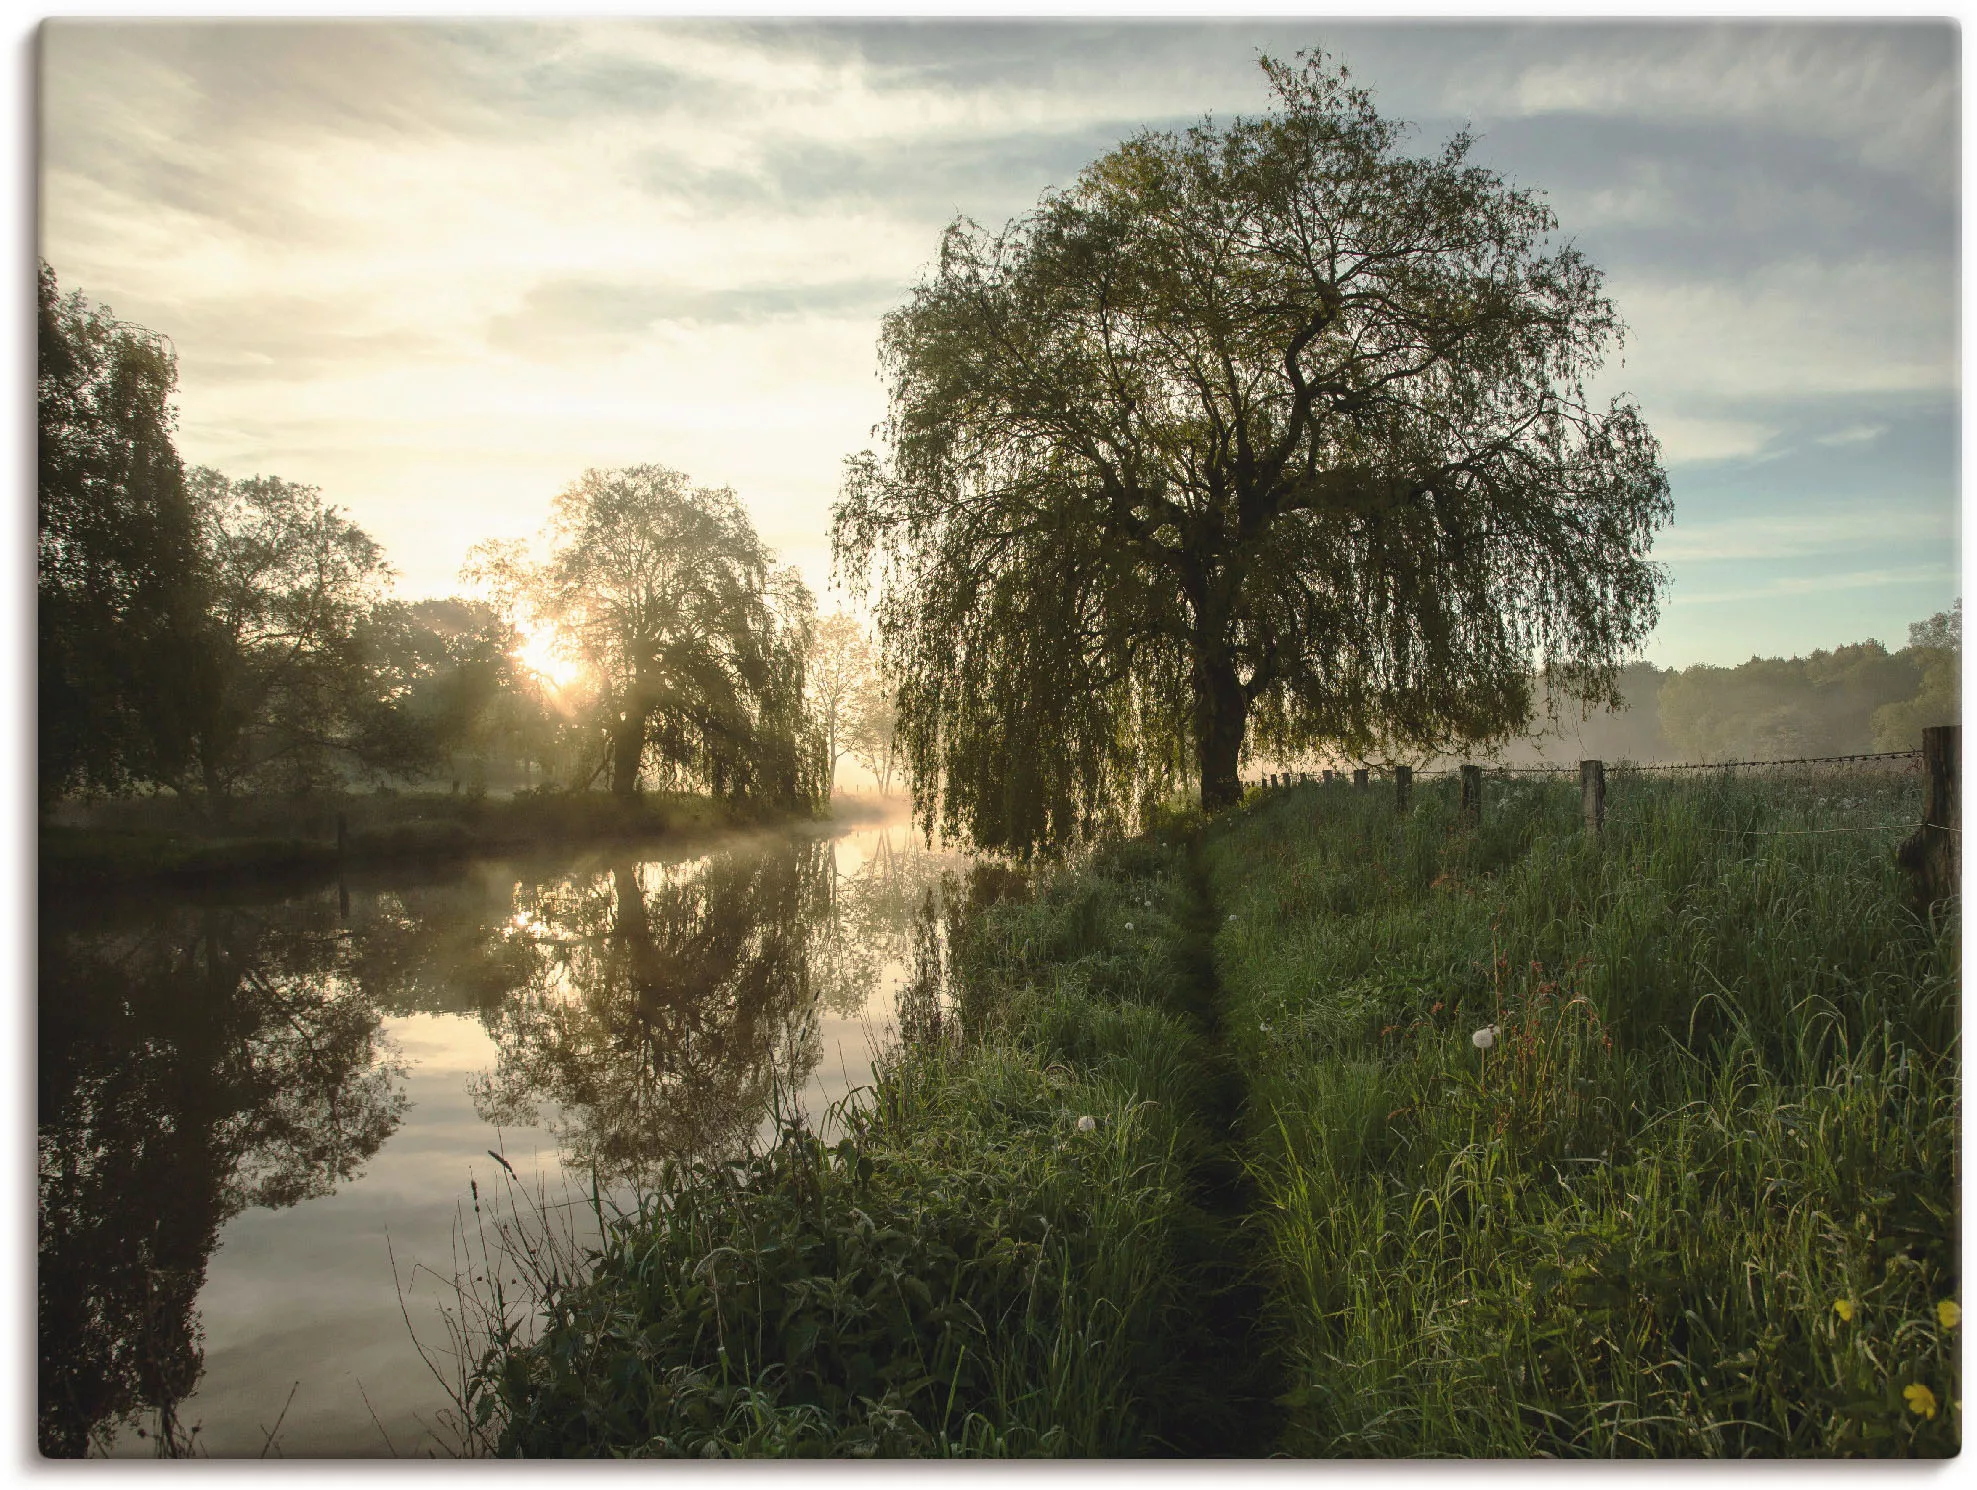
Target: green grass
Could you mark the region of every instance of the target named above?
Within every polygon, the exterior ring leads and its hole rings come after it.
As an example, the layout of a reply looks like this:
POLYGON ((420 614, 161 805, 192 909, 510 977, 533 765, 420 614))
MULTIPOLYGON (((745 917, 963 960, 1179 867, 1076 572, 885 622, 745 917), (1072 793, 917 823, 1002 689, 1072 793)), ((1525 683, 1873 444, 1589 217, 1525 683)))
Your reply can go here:
POLYGON ((835 1145, 789 1129, 766 1155, 672 1170, 636 1214, 612 1222, 602 1254, 581 1279, 552 1279, 541 1291, 539 1337, 495 1340, 471 1407, 499 1426, 497 1451, 525 1455, 1127 1455, 1161 1451, 1201 1425, 1173 1412, 1186 1389, 1176 1348, 1199 1309, 1189 1265, 1208 1249, 1190 1178, 1206 1141, 1195 1120, 1203 1065, 1197 1028, 1172 1006, 1171 941, 1158 932, 1176 894, 1173 851, 1118 855, 1095 871, 1049 877, 1034 896, 976 908, 950 950, 960 999, 885 1064, 874 1099, 835 1145))
MULTIPOLYGON (((1805 1455, 1955 1452, 1959 1441, 1957 1349, 1935 1306, 1957 1298, 1957 922, 1928 925, 1909 910, 1884 837, 1817 832, 1830 782, 1616 780, 1605 834, 1587 839, 1572 786, 1533 783, 1495 792, 1480 830, 1457 820, 1452 784, 1424 788, 1404 821, 1383 797, 1315 787, 1272 795, 1212 831, 1207 850, 1223 923, 1216 951, 1232 1044, 1252 1094, 1245 1137, 1271 1235, 1280 1344, 1293 1367, 1284 1451, 1316 1455, 1805 1455), (1912 1411, 1905 1388, 1933 1393, 1934 1418, 1912 1411), (1485 1025, 1499 1033, 1487 1052, 1471 1042, 1485 1025)), ((1893 811, 1906 802, 1900 781, 1852 786, 1893 811)))
POLYGON ((949 903, 944 1002, 919 1001, 870 1101, 835 1145, 792 1130, 767 1154, 672 1172, 586 1268, 539 1271, 534 1326, 505 1310, 466 1394, 496 1449, 521 1454, 1600 1456, 1947 1455, 1961 1443, 1957 1327, 1938 1308, 1958 1301, 1958 918, 1914 912, 1887 833, 1829 831, 1916 819, 1915 783, 1899 778, 1694 779, 1618 774, 1601 837, 1584 834, 1572 784, 1493 782, 1481 825, 1459 818, 1453 783, 1421 783, 1404 819, 1385 796, 1317 786, 1267 793, 1208 825, 1183 822, 1028 881, 988 865, 949 903))

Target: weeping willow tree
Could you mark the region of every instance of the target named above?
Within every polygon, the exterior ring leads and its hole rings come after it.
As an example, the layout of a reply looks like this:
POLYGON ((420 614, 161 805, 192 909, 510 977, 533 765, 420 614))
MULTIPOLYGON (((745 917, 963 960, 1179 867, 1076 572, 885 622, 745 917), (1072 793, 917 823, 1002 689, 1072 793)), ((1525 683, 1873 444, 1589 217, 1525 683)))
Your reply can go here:
POLYGON ((690 487, 686 476, 659 465, 592 470, 556 498, 543 562, 532 562, 515 546, 483 545, 468 570, 511 610, 519 608, 555 628, 586 672, 612 792, 632 797, 647 767, 706 786, 717 795, 788 803, 815 803, 823 790, 821 753, 804 706, 804 667, 815 619, 812 598, 794 569, 777 569, 732 490, 690 487))
POLYGON ((1086 834, 1149 790, 1193 780, 1209 810, 1235 801, 1247 752, 1419 755, 1506 739, 1530 722, 1537 674, 1587 709, 1615 701, 1618 670, 1653 627, 1662 575, 1647 555, 1670 506, 1656 442, 1629 401, 1594 406, 1585 387, 1622 335, 1596 268, 1553 238, 1557 223, 1542 199, 1469 162, 1465 134, 1426 156, 1404 151, 1403 131, 1321 56, 1264 65, 1277 102, 1268 116, 1133 138, 997 234, 962 219, 947 229, 936 268, 884 322, 880 350, 890 389, 884 452, 850 459, 833 531, 840 571, 881 585, 875 606, 905 760, 922 820, 985 845, 1023 851, 1086 834))

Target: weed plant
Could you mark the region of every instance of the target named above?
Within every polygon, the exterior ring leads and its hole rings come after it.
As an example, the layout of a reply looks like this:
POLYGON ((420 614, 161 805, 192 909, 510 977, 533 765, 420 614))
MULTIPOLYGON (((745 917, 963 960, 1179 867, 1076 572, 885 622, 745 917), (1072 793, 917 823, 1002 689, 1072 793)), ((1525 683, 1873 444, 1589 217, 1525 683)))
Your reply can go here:
POLYGON ((1918 916, 1889 849, 1919 814, 1919 792, 1903 778, 1673 779, 1641 773, 1612 780, 1604 833, 1585 833, 1575 783, 1493 783, 1480 826, 1460 817, 1453 782, 1421 785, 1405 818, 1384 794, 1316 786, 1269 794, 1211 829, 1205 850, 1221 923, 1215 945, 1228 1039, 1251 1092, 1245 1139, 1271 1238, 1275 1321, 1292 1380, 1283 1450, 1298 1455, 1950 1455, 1958 1451, 1958 919, 1953 908, 1918 916), (1832 830, 1836 820, 1902 823, 1893 834, 1832 830))

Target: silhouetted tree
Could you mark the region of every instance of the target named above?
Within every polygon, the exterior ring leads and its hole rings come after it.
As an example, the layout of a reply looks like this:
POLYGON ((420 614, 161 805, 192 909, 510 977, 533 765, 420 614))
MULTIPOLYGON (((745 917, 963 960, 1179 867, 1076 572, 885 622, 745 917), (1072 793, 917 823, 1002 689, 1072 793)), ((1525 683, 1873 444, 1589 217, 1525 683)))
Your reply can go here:
POLYGON ((878 618, 906 762, 924 818, 987 845, 1023 849, 1076 836, 1139 799, 1148 781, 1197 778, 1205 807, 1234 801, 1244 749, 1425 752, 1513 735, 1529 718, 1536 670, 1590 704, 1609 700, 1618 668, 1653 625, 1659 580, 1648 545, 1671 509, 1656 444, 1631 403, 1591 408, 1583 384, 1621 334, 1596 270, 1572 248, 1550 246, 1555 220, 1540 198, 1469 162, 1467 134, 1427 157, 1402 150, 1402 131, 1321 57, 1296 68, 1265 61, 1278 106, 1270 116, 1133 138, 997 235, 961 220, 946 232, 937 269, 884 324, 880 351, 891 382, 886 456, 851 460, 834 528, 839 563, 857 575, 883 560, 878 618))
POLYGON ((38 274, 38 660, 39 794, 43 803, 70 793, 114 791, 155 774, 177 699, 174 689, 203 605, 195 519, 173 439, 176 359, 166 339, 122 321, 77 293, 61 296, 54 271, 43 262, 38 274))
POLYGON ((363 646, 360 629, 382 598, 391 572, 378 545, 314 488, 269 476, 234 480, 201 467, 189 475, 205 570, 206 609, 195 653, 175 680, 184 742, 171 753, 178 767, 159 771, 161 782, 223 821, 231 798, 244 788, 302 791, 337 780, 346 763, 389 771, 413 770, 433 759, 435 742, 395 705, 389 684, 363 646))
POLYGON ((498 595, 515 598, 560 628, 595 680, 612 791, 634 795, 649 751, 665 767, 706 784, 716 793, 787 802, 814 802, 822 791, 822 764, 804 707, 804 664, 813 624, 812 599, 794 569, 776 569, 732 490, 691 487, 681 473, 647 464, 615 471, 592 470, 557 497, 544 562, 533 563, 515 546, 484 545, 469 571, 498 595))

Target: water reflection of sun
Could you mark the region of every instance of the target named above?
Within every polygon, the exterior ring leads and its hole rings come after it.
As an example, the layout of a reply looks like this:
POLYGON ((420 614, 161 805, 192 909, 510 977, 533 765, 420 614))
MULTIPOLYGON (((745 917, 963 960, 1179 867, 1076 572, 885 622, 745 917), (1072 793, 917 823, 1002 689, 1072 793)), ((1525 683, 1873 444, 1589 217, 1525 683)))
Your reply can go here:
POLYGON ((581 670, 581 662, 562 651, 555 629, 546 625, 521 630, 521 643, 515 649, 515 658, 525 667, 559 689, 566 687, 576 679, 581 670))

